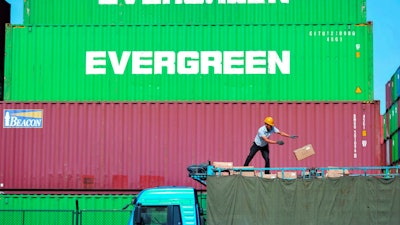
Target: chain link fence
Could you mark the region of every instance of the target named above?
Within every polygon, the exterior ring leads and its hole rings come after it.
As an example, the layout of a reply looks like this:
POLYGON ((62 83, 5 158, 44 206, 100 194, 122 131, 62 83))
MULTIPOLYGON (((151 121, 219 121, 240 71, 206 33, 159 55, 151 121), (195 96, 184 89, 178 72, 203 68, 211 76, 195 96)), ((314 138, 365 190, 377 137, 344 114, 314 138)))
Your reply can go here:
POLYGON ((131 211, 127 210, 83 210, 81 211, 80 212, 80 217, 79 221, 76 225, 97 225, 101 224, 106 225, 120 224, 124 225, 128 224, 128 222, 130 215, 131 211))
POLYGON ((131 210, 82 210, 78 211, 74 210, 0 210, 0 224, 5 225, 100 225, 127 224, 130 216, 131 210))

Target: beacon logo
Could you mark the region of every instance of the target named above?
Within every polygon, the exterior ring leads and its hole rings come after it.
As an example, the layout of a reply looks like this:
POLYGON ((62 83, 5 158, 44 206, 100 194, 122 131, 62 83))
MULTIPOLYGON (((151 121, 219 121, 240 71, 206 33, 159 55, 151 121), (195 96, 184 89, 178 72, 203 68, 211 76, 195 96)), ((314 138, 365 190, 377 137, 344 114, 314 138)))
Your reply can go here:
POLYGON ((43 110, 39 109, 6 109, 3 112, 3 128, 43 128, 43 110))

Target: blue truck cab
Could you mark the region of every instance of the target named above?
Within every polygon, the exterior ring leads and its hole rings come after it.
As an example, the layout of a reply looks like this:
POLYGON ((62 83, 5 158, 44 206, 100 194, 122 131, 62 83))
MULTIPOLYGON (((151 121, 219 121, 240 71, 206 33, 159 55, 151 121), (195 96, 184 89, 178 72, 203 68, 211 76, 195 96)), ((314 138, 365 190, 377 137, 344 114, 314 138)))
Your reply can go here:
POLYGON ((146 189, 139 193, 132 203, 134 206, 128 225, 202 225, 205 223, 202 214, 202 210, 199 205, 197 195, 195 189, 191 187, 174 187, 158 187, 146 189))
MULTIPOLYGON (((359 222, 351 224, 365 224, 365 218, 369 218, 371 214, 378 215, 372 210, 381 208, 375 206, 377 202, 384 202, 392 206, 398 206, 392 200, 396 201, 399 197, 393 192, 387 192, 387 195, 379 194, 371 196, 370 191, 350 191, 351 187, 361 188, 352 184, 366 183, 366 189, 381 190, 398 189, 400 165, 389 167, 358 167, 298 168, 219 168, 205 164, 199 165, 193 165, 188 168, 189 176, 207 187, 207 224, 256 224, 255 218, 259 218, 259 215, 267 215, 271 220, 271 224, 290 224, 291 220, 287 216, 287 210, 278 209, 274 211, 266 207, 260 207, 261 203, 266 202, 270 205, 286 207, 280 204, 288 199, 283 195, 295 196, 296 201, 294 205, 296 208, 290 210, 301 214, 301 219, 308 209, 319 209, 324 205, 330 206, 338 201, 343 202, 338 212, 344 208, 352 208, 353 201, 342 201, 343 196, 339 196, 341 192, 356 193, 352 198, 364 199, 365 208, 357 207, 345 212, 355 216, 349 217, 359 222), (276 178, 260 178, 266 169, 277 173, 281 171, 281 176, 276 178), (308 196, 330 196, 333 190, 338 191, 334 198, 316 198, 311 205, 308 196), (226 191, 227 185, 234 186, 233 190, 237 190, 244 185, 252 188, 243 188, 239 191, 226 191), (277 193, 275 198, 269 194, 265 195, 265 190, 273 190, 277 193), (293 176, 285 177, 286 171, 295 171, 293 176), (226 199, 237 199, 227 205, 226 199), (249 171, 253 171, 251 177, 243 173, 249 171), (332 186, 328 185, 340 183, 342 187, 332 186), (263 179, 259 182, 253 182, 257 179, 263 179), (316 185, 311 185, 309 182, 316 182, 316 185), (271 179, 265 183, 264 179, 271 179), (294 182, 287 182, 288 178, 294 182), (287 185, 293 185, 289 189, 287 185), (253 202, 256 198, 259 202, 253 202), (245 204, 246 210, 242 209, 245 204), (310 189, 313 186, 317 189, 310 189), (333 179, 334 183, 328 179, 333 179)), ((205 225, 203 211, 200 206, 195 188, 189 187, 166 186, 146 189, 140 192, 132 202, 133 208, 128 225, 205 225)), ((320 224, 343 220, 342 213, 321 213, 304 220, 306 224, 315 224, 319 221, 326 221, 320 224)), ((388 215, 397 215, 400 207, 389 207, 384 211, 388 215)), ((396 224, 398 217, 388 216, 389 220, 393 218, 393 221, 386 224, 396 224)))

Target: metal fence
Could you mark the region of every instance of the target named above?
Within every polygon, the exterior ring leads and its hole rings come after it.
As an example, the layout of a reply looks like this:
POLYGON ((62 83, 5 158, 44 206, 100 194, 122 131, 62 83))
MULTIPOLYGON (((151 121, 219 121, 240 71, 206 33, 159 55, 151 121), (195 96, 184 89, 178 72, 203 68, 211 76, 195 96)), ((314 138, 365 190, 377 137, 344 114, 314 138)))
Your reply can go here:
POLYGON ((80 225, 97 225, 101 224, 106 225, 122 224, 123 225, 128 224, 128 222, 130 215, 131 211, 129 210, 81 210, 83 211, 80 211, 79 221, 75 224, 80 225))
POLYGON ((98 224, 105 225, 124 224, 128 224, 129 219, 131 211, 129 210, 60 210, 0 210, 0 224, 5 225, 100 225, 98 224))

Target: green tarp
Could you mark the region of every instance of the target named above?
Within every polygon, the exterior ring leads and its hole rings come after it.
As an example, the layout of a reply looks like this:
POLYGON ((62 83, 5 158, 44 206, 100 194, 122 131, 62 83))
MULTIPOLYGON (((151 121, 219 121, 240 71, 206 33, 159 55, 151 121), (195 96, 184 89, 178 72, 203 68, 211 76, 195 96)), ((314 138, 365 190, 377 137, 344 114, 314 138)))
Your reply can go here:
POLYGON ((400 178, 388 179, 383 179, 372 177, 346 177, 323 179, 298 179, 294 180, 266 179, 255 177, 245 177, 238 175, 234 176, 207 177, 207 225, 292 225, 330 225, 363 225, 372 224, 377 225, 388 224, 399 224, 400 218, 400 178))

